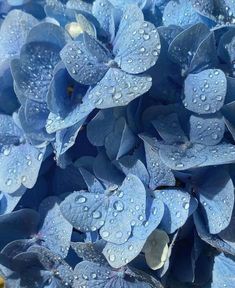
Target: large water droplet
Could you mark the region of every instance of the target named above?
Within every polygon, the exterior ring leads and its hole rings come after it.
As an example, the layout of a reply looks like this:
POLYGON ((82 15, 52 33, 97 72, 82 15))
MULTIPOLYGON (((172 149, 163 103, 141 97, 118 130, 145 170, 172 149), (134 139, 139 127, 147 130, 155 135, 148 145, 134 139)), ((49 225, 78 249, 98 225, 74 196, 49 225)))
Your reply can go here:
POLYGON ((118 200, 119 201, 115 201, 113 205, 114 209, 120 212, 123 211, 124 207, 123 202, 122 202, 118 200))
POLYGON ((80 195, 75 198, 75 202, 80 203, 85 203, 87 200, 87 198, 83 196, 80 195))

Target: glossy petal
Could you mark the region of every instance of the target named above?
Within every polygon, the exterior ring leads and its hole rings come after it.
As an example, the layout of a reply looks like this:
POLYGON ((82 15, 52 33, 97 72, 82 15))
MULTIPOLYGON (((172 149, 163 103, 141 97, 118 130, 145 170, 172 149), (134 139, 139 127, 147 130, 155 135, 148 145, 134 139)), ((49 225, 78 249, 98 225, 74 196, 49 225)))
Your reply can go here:
POLYGON ((64 258, 66 257, 69 249, 71 236, 72 232, 72 225, 65 219, 61 213, 59 203, 59 198, 51 196, 44 199, 39 208, 39 212, 41 217, 41 223, 42 225, 39 231, 40 236, 44 242, 42 242, 42 245, 45 246, 55 253, 62 256, 64 258))
POLYGON ((60 208, 63 215, 75 228, 83 232, 90 231, 94 231, 98 229, 103 225, 106 218, 107 212, 105 206, 105 196, 102 194, 83 192, 74 192, 71 194, 61 203, 60 208))
POLYGON ((161 223, 159 227, 168 233, 173 233, 179 228, 184 225, 189 216, 195 211, 197 207, 197 203, 196 199, 192 197, 186 192, 182 190, 178 189, 171 189, 165 190, 160 191, 156 190, 154 193, 156 199, 161 200, 165 205, 164 215, 161 223))
POLYGON ((169 144, 178 143, 183 143, 187 141, 187 137, 182 129, 179 121, 178 116, 175 112, 171 114, 167 115, 162 115, 156 118, 156 120, 152 121, 153 125, 159 134, 165 142, 169 144))
POLYGON ((234 187, 229 175, 223 168, 217 168, 213 170, 209 170, 211 174, 207 177, 205 182, 200 184, 198 188, 199 198, 203 208, 205 217, 207 221, 210 233, 215 234, 226 228, 229 224, 231 219, 233 207, 234 199, 234 187), (223 213, 220 212, 223 211, 223 213))
POLYGON ((202 144, 206 143, 208 145, 215 145, 219 143, 222 139, 224 135, 225 127, 224 121, 223 117, 219 114, 215 114, 215 116, 200 116, 200 117, 192 115, 190 118, 190 138, 191 142, 202 144))
POLYGON ((68 43, 63 49, 60 54, 61 58, 65 65, 69 73, 73 79, 82 84, 89 85, 94 84, 101 80, 105 73, 107 72, 108 68, 107 64, 111 59, 109 54, 107 50, 96 40, 92 37, 85 33, 82 33, 76 41, 68 43))
POLYGON ((181 0, 177 2, 173 0, 173 1, 168 2, 164 10, 163 19, 164 25, 166 26, 173 25, 182 26, 186 26, 192 24, 197 24, 195 23, 201 22, 201 18, 199 14, 194 10, 191 2, 186 0, 181 0))
POLYGON ((154 65, 156 62, 160 53, 161 45, 159 35, 155 26, 148 22, 142 22, 138 21, 125 26, 120 28, 123 29, 122 34, 115 42, 114 49, 115 56, 115 60, 123 71, 133 74, 138 74, 144 72, 154 65))
POLYGON ((114 9, 113 5, 107 0, 95 0, 92 7, 92 13, 100 23, 101 27, 106 33, 110 40, 111 40, 114 38, 115 32, 115 20, 113 11, 114 9))
POLYGON ((148 172, 150 176, 150 180, 149 185, 150 189, 154 190, 156 188, 160 186, 174 186, 175 184, 175 179, 174 175, 170 169, 163 163, 159 155, 159 151, 157 149, 153 149, 147 142, 144 142, 145 149, 145 153, 146 161, 148 172))
POLYGON ((111 107, 122 106, 126 105, 130 102, 136 98, 140 96, 149 90, 152 84, 152 79, 148 76, 139 76, 127 74, 121 70, 116 68, 110 68, 101 81, 92 89, 88 95, 89 99, 93 102, 95 107, 101 109, 109 108, 111 107))
POLYGON ((185 97, 183 101, 185 107, 191 111, 199 114, 203 114, 214 113, 220 109, 223 105, 226 94, 227 88, 227 84, 225 75, 222 70, 213 69, 209 69, 201 72, 197 74, 191 74, 186 78, 185 83, 184 91, 185 97))
POLYGON ((39 150, 27 143, 16 146, 12 146, 8 147, 7 152, 6 151, 0 154, 0 161, 1 165, 0 172, 0 190, 10 193, 15 192, 22 185, 28 188, 32 188, 37 180, 38 174, 43 158, 44 151, 39 150))
POLYGON ((107 213, 107 217, 104 226, 101 228, 100 233, 101 237, 105 240, 117 244, 121 244, 127 241, 131 234, 132 226, 138 226, 142 224, 146 217, 145 213, 146 205, 146 193, 145 188, 141 181, 136 176, 129 174, 125 179, 122 184, 118 189, 117 194, 110 197, 109 208, 107 213))
POLYGON ((0 63, 2 63, 7 59, 19 55, 21 47, 25 44, 27 36, 32 27, 38 24, 38 20, 29 14, 19 10, 12 10, 7 16, 5 20, 1 26, 0 33, 1 34, 0 41, 0 63))
POLYGON ((59 61, 59 47, 49 43, 32 42, 24 45, 21 51, 20 59, 14 59, 11 63, 11 68, 14 80, 18 89, 18 93, 23 92, 25 96, 30 99, 35 101, 44 102, 46 99, 47 92, 52 78, 52 73, 55 66, 59 61))

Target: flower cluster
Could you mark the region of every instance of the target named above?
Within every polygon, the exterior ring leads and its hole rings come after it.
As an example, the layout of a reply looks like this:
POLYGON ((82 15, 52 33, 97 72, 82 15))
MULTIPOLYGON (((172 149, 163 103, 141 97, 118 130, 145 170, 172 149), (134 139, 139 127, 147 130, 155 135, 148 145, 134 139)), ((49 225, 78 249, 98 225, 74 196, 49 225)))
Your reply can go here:
POLYGON ((235 0, 0 0, 0 288, 11 288, 181 288, 235 288, 235 220, 234 197, 235 167, 235 0))

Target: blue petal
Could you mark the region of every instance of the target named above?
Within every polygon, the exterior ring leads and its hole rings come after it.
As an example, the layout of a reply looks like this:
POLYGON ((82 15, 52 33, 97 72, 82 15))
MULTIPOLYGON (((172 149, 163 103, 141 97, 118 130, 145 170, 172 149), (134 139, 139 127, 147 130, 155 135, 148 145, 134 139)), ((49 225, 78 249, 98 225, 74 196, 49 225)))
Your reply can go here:
POLYGON ((185 107, 191 111, 199 114, 203 114, 214 113, 220 109, 223 105, 227 90, 227 81, 224 72, 220 70, 214 69, 208 69, 196 74, 191 74, 186 78, 185 83, 184 91, 185 97, 183 101, 185 107))
POLYGON ((134 237, 130 237, 126 243, 122 244, 116 244, 108 242, 103 250, 103 253, 105 256, 110 265, 114 268, 120 268, 124 266, 130 262, 135 258, 136 258, 141 251, 145 243, 145 240, 142 240, 134 237))
POLYGON ((175 113, 171 113, 173 114, 157 116, 156 120, 152 121, 153 125, 161 137, 166 143, 170 144, 177 143, 181 142, 182 143, 186 142, 188 140, 184 132, 181 127, 178 117, 179 116, 175 113))
POLYGON ((78 105, 64 118, 58 115, 59 114, 50 113, 46 124, 46 131, 50 134, 55 133, 53 132, 59 131, 63 129, 68 128, 77 124, 84 121, 87 116, 93 111, 95 107, 93 105, 86 95, 83 99, 82 103, 78 105))
POLYGON ((99 22, 101 27, 106 33, 106 35, 108 35, 111 41, 114 37, 115 33, 115 23, 114 14, 113 12, 114 8, 112 4, 109 1, 105 0, 95 0, 92 7, 92 13, 96 18, 99 22))
POLYGON ((110 134, 106 136, 105 140, 105 144, 106 152, 109 158, 112 159, 118 159, 127 153, 132 149, 134 148, 135 142, 135 137, 133 133, 127 125, 127 124, 124 118, 123 117, 119 119, 118 119, 113 130, 110 134))
POLYGON ((128 155, 119 159, 115 164, 125 175, 131 174, 135 175, 146 185, 148 185, 149 181, 149 175, 147 170, 145 166, 142 161, 138 159, 135 155, 128 155))
POLYGON ((1 26, 0 32, 1 36, 0 47, 0 63, 2 63, 7 59, 19 55, 21 47, 25 44, 27 36, 32 27, 38 24, 38 20, 29 14, 19 10, 14 10, 9 12, 6 18, 1 26))
POLYGON ((216 114, 213 116, 198 116, 192 115, 190 118, 190 141, 194 143, 204 144, 209 145, 215 145, 219 143, 222 139, 224 135, 225 129, 224 119, 222 118, 221 114, 216 114))
POLYGON ((1 231, 5 231, 6 232, 0 234, 0 249, 2 249, 6 244, 18 239, 24 239, 29 237, 34 234, 37 230, 37 228, 39 221, 39 216, 37 212, 33 210, 29 209, 23 209, 12 213, 0 216, 0 227, 1 231))
POLYGON ((85 183, 86 182, 88 189, 89 192, 94 193, 98 193, 103 194, 104 192, 104 188, 102 184, 98 181, 98 179, 87 170, 83 168, 80 168, 79 170, 84 179, 85 183))
POLYGON ((105 265, 107 262, 102 252, 106 241, 100 240, 98 241, 94 243, 73 242, 71 242, 71 245, 74 250, 78 256, 84 260, 93 262, 105 265))
POLYGON ((64 47, 60 54, 62 60, 72 78, 78 82, 82 84, 89 85, 94 84, 101 80, 104 75, 108 69, 108 63, 111 59, 108 51, 96 40, 92 37, 85 33, 83 33, 78 37, 77 41, 70 42, 64 47))
POLYGON ((44 128, 49 112, 47 108, 47 104, 45 102, 43 103, 39 102, 29 99, 27 99, 24 105, 25 121, 26 119, 27 124, 37 130, 44 128))
POLYGON ((113 115, 113 110, 111 109, 105 109, 107 110, 102 110, 98 112, 94 118, 88 123, 87 128, 87 135, 89 142, 95 146, 102 146, 104 145, 106 136, 113 130, 115 122, 115 119, 113 115))
POLYGON ((144 144, 145 148, 145 154, 147 167, 150 177, 149 187, 153 190, 160 186, 174 186, 176 181, 174 175, 170 169, 163 163, 159 155, 159 151, 152 149, 151 145, 149 145, 145 140, 144 144))
POLYGON ((194 167, 201 167, 226 164, 235 162, 235 146, 231 144, 226 143, 222 143, 215 146, 207 146, 196 144, 188 146, 187 145, 175 146, 165 145, 160 148, 160 156, 163 162, 169 167, 174 170, 185 170, 194 167))
POLYGON ((100 233, 101 237, 105 240, 113 243, 120 244, 125 243, 131 235, 131 231, 133 226, 138 226, 142 224, 146 217, 145 213, 146 205, 146 193, 145 188, 141 181, 136 176, 129 174, 124 180, 122 185, 118 189, 117 194, 113 194, 110 198, 109 204, 109 208, 104 226, 101 228, 100 233), (135 211, 135 213, 132 212, 135 211))
POLYGON ((32 188, 36 182, 38 174, 43 158, 44 150, 41 151, 27 143, 16 146, 11 146, 7 147, 7 153, 5 149, 0 155, 0 161, 1 165, 0 172, 0 190, 5 192, 12 193, 16 191, 22 185, 28 188, 32 188))
POLYGON ((233 209, 234 201, 234 188, 233 183, 228 173, 224 168, 216 168, 208 171, 207 176, 205 182, 198 184, 197 191, 199 195, 199 199, 202 204, 202 208, 207 222, 210 233, 216 234, 225 229, 229 225, 231 218, 233 209))
POLYGON ((214 263, 214 265, 212 275, 212 281, 211 288, 229 287, 233 287, 235 284, 234 274, 235 272, 235 262, 234 258, 226 256, 222 253, 217 256, 215 256, 214 263))
POLYGON ((163 21, 165 26, 172 25, 182 26, 186 26, 191 24, 195 24, 199 22, 203 22, 199 14, 195 11, 191 1, 183 0, 181 0, 177 1, 173 0, 169 2, 168 3, 164 10, 163 17, 163 21))
POLYGON ((122 34, 117 40, 115 40, 113 51, 115 55, 115 60, 123 71, 133 74, 138 74, 144 72, 150 68, 150 67, 154 66, 157 60, 160 53, 161 45, 159 35, 155 26, 151 23, 138 21, 124 27, 120 27, 123 29, 122 34))
POLYGON ((55 145, 56 155, 57 159, 69 149, 73 146, 76 140, 78 134, 81 129, 85 119, 84 119, 72 126, 56 132, 56 140, 55 145))
POLYGON ((67 256, 70 245, 70 241, 72 233, 72 226, 62 215, 60 210, 59 201, 58 197, 51 196, 44 199, 39 208, 39 211, 41 219, 41 223, 42 225, 38 233, 44 242, 42 242, 42 245, 45 246, 55 253, 62 256, 64 258, 67 256))
POLYGON ((200 46, 203 41, 207 38, 210 33, 210 32, 209 28, 205 25, 201 23, 192 26, 186 29, 176 36, 174 40, 171 43, 169 47, 169 51, 170 57, 184 69, 190 68, 189 67, 191 62, 196 52, 200 46))
POLYGON ((81 191, 78 192, 74 192, 71 194, 61 203, 60 208, 63 215, 75 228, 83 232, 91 231, 95 231, 103 225, 106 218, 107 211, 105 204, 105 195, 97 193, 92 193, 81 191))
MULTIPOLYGON (((211 246, 216 248, 217 250, 222 251, 228 254, 234 255, 235 257, 235 247, 233 243, 226 243, 228 242, 223 240, 225 239, 220 238, 220 234, 216 235, 215 233, 214 235, 209 233, 205 223, 204 222, 201 218, 198 212, 195 212, 193 216, 193 217, 197 232, 200 238, 211 246)), ((224 232, 226 230, 225 228, 224 232)), ((223 232, 222 230, 221 234, 223 232)))
POLYGON ((100 82, 92 89, 88 95, 89 99, 93 102, 95 107, 101 109, 109 108, 119 106, 124 106, 136 98, 140 96, 149 90, 152 84, 152 78, 148 76, 140 76, 127 74, 121 70, 116 68, 110 68, 100 82))
POLYGON ((182 190, 178 189, 170 189, 168 190, 154 191, 155 198, 162 201, 165 205, 164 215, 161 223, 159 227, 168 233, 174 233, 178 229, 183 226, 190 215, 196 210, 197 206, 197 200, 189 195, 188 193, 182 190))
POLYGON ((12 60, 11 65, 12 72, 14 80, 18 90, 16 91, 24 93, 24 96, 32 100, 40 102, 45 102, 51 80, 53 76, 52 74, 55 66, 59 61, 59 47, 49 43, 43 42, 33 42, 24 45, 21 50, 20 59, 16 59, 12 60))
POLYGON ((147 212, 147 217, 146 221, 144 221, 142 226, 138 226, 133 228, 133 236, 138 239, 145 240, 149 237, 152 232, 157 228, 161 221, 164 215, 164 210, 165 210, 163 202, 156 199, 152 200, 148 199, 147 212))
POLYGON ((32 28, 29 33, 27 39, 27 43, 36 42, 47 42, 52 44, 60 48, 61 49, 65 46, 67 41, 71 40, 71 39, 64 29, 57 25, 50 23, 44 22, 46 23, 41 23, 38 25, 32 28))
POLYGON ((106 154, 101 152, 101 153, 98 154, 94 161, 93 169, 94 169, 95 176, 104 182, 107 186, 117 184, 121 184, 123 179, 123 175, 120 172, 110 161, 106 155, 106 154))
POLYGON ((26 190, 26 188, 22 186, 19 189, 13 193, 9 194, 8 193, 0 194, 0 215, 9 213, 13 211, 17 205, 19 201, 20 201, 26 190))

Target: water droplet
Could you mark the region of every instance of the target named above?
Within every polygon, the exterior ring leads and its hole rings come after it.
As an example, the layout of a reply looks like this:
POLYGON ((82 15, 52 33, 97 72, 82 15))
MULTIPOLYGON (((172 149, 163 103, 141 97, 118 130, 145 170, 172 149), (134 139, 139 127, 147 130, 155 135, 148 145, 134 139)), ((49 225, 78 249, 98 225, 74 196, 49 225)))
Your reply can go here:
POLYGON ((109 256, 109 260, 112 262, 114 262, 116 258, 116 256, 112 254, 110 255, 109 256))
POLYGON ((103 231, 102 233, 102 237, 106 238, 109 237, 110 233, 107 231, 103 231))
POLYGON ((10 154, 11 150, 8 146, 7 148, 4 149, 3 153, 6 157, 7 156, 10 154))
POLYGON ((186 202, 183 204, 184 209, 188 210, 190 205, 188 204, 190 203, 186 202))
POLYGON ((23 184, 26 180, 28 178, 26 176, 22 176, 21 180, 23 184))
POLYGON ((181 213, 179 212, 178 213, 177 211, 176 216, 178 219, 181 215, 181 213))
POLYGON ((92 217, 95 219, 97 219, 101 218, 102 215, 101 212, 97 211, 95 211, 92 213, 92 217))
POLYGON ((7 179, 6 183, 4 183, 8 186, 10 186, 12 183, 12 179, 7 179))
POLYGON ((75 202, 80 203, 85 203, 87 200, 88 199, 83 196, 80 195, 75 198, 75 202))
POLYGON ((116 100, 120 100, 118 99, 122 98, 122 93, 120 92, 115 92, 117 93, 113 94, 113 99, 116 100))
POLYGON ((41 151, 38 155, 38 159, 37 157, 38 161, 41 161, 43 157, 43 153, 41 151))
POLYGON ((115 201, 113 205, 114 209, 120 212, 123 211, 124 207, 123 203, 122 202, 118 200, 119 201, 115 201))

